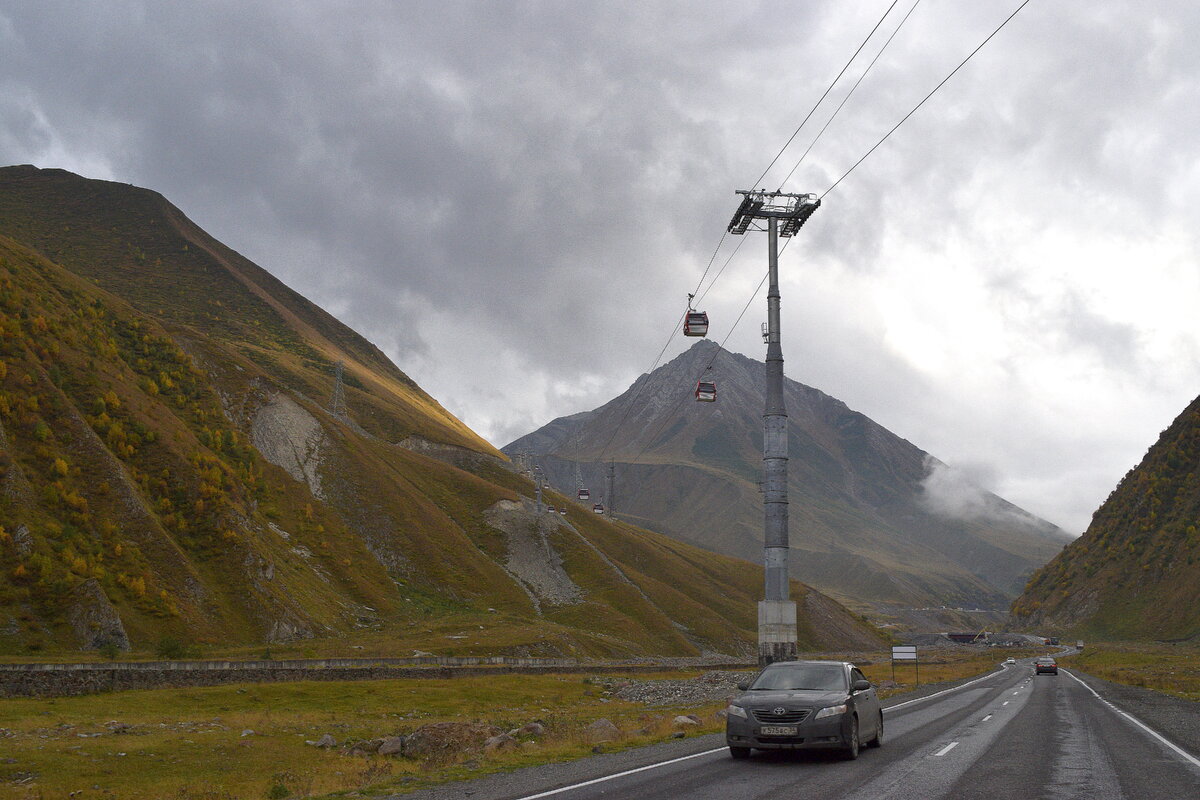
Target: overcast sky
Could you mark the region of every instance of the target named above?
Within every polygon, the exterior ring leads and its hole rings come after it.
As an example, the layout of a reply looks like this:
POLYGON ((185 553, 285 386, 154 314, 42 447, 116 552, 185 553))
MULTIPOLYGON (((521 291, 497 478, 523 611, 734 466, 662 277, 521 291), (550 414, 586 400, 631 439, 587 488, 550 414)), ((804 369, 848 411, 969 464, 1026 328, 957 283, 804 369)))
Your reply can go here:
MULTIPOLYGON (((157 189, 203 227, 368 337, 451 411, 499 447, 559 416, 597 407, 652 367, 718 245, 742 189, 751 188, 888 6, 891 0, 785 2, 331 2, 3 0, 0 4, 0 164, 32 163, 157 189)), ((1011 501, 1075 533, 1200 387, 1200 4, 1184 1, 1034 0, 880 148, 833 190, 780 260, 786 375, 832 394, 1011 501)), ((823 193, 1019 5, 1019 0, 923 0, 792 178, 783 181, 913 1, 900 0, 877 34, 761 184, 767 189, 823 193)), ((723 241, 705 285, 712 339, 760 360, 763 295, 733 329, 766 269, 766 236, 752 233, 723 241), (709 282, 744 237, 745 244, 709 290, 709 282)), ((665 359, 691 343, 676 336, 665 359)))

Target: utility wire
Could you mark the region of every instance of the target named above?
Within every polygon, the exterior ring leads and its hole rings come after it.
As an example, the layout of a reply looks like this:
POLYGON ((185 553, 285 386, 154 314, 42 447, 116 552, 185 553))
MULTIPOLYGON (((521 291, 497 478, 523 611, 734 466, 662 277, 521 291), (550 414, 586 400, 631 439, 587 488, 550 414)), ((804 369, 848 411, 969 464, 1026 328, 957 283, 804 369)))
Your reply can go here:
POLYGON ((780 190, 787 183, 826 131, 879 59, 922 0, 916 0, 867 67, 863 72, 810 144, 780 184, 780 190))
MULTIPOLYGON (((869 40, 871 39, 897 3, 899 0, 893 0, 867 36, 863 40, 850 58, 829 85, 792 134, 756 181, 752 184, 751 188, 757 188, 770 170, 790 145, 840 80, 851 65, 857 58, 869 40)), ((696 290, 693 295, 700 294, 700 289, 717 256, 722 246, 728 235, 727 228, 723 233, 697 285, 696 290)), ((723 267, 714 278, 704 293, 705 295, 709 291, 719 278, 724 269, 723 267)), ((886 49, 887 45, 892 40, 889 38, 883 49, 886 49)), ((837 111, 833 112, 835 117, 842 106, 840 105, 837 111)), ((904 25, 904 20, 901 20, 900 26, 904 25)), ((891 36, 895 37, 895 31, 891 36)), ((841 103, 845 105, 845 99, 841 103)), ((826 128, 830 124, 827 121, 826 128)), ((869 65, 867 71, 871 70, 869 65)), ((855 90, 852 88, 850 94, 855 90)), ((825 132, 823 127, 821 133, 825 132)), ((700 298, 704 297, 701 293, 700 298)), ((875 63, 873 60, 871 66, 875 63)), ((861 82, 861 76, 858 81, 861 82)), ((854 88, 857 88, 857 82, 854 88)), ((818 134, 818 140, 821 134, 818 134)), ((912 11, 910 8, 909 15, 912 11)), ((813 146, 810 144, 809 149, 813 146)), ((729 264, 727 260, 726 266, 729 264)), ((875 59, 878 59, 878 54, 875 59)), ((787 176, 790 177, 791 173, 787 176)), ((906 21, 908 15, 905 18, 906 21)))
MULTIPOLYGON (((695 295, 700 293, 700 289, 720 250, 720 249, 728 235, 728 229, 726 228, 721 237, 696 287, 696 291, 691 294, 695 295)), ((720 272, 713 279, 714 284, 719 277, 720 272)), ((704 290, 706 295, 708 290, 704 290)), ((701 299, 704 297, 701 294, 701 299)), ((711 289, 711 283, 709 288, 711 289)))
MULTIPOLYGON (((770 162, 759 177, 754 183, 755 187, 762 183, 762 179, 766 177, 770 170, 784 153, 792 142, 798 135, 814 114, 824 100, 838 83, 844 75, 850 66, 858 58, 858 54, 863 52, 863 49, 875 34, 882 24, 884 19, 887 19, 889 13, 891 13, 896 4, 900 0, 892 0, 892 5, 889 5, 886 10, 875 25, 870 32, 850 57, 846 64, 828 86, 816 103, 812 104, 812 107, 797 127, 790 138, 788 138, 784 145, 770 162)), ((733 258, 742 247, 742 242, 738 242, 738 245, 725 261, 725 263, 713 278, 713 281, 708 284, 708 289, 704 289, 702 294, 700 289, 704 283, 704 278, 708 277, 708 272, 713 269, 713 265, 716 260, 716 256, 721 250, 721 246, 724 245, 728 232, 728 228, 721 235, 721 239, 716 244, 716 246, 713 250, 713 255, 708 260, 708 265, 704 267, 704 271, 700 277, 700 281, 696 285, 696 289, 692 295, 700 295, 700 299, 697 302, 704 299, 704 295, 707 295, 721 276, 725 271, 725 267, 729 265, 733 258)), ((625 420, 629 418, 630 412, 634 407, 637 396, 631 398, 625 413, 617 424, 604 447, 600 452, 600 461, 604 461, 604 458, 607 454, 608 448, 612 443, 613 439, 617 437, 617 434, 625 424, 625 420)), ((667 341, 659 352, 659 356, 654 361, 654 365, 650 367, 649 372, 654 372, 654 369, 658 367, 664 353, 674 340, 678 332, 678 323, 671 332, 671 336, 667 337, 667 341)), ((886 43, 883 47, 887 47, 886 43)))
MULTIPOLYGON (((709 360, 697 379, 698 382, 707 371, 711 370, 716 359, 725 348, 725 344, 732 335, 734 331, 763 287, 769 275, 768 270, 734 322, 724 339, 717 345, 717 349, 709 360)), ((650 448, 668 422, 674 419, 677 411, 689 396, 683 393, 668 414, 663 415, 662 420, 651 436, 647 440, 642 449, 630 463, 635 464, 640 462, 642 457, 650 448)))
MULTIPOLYGON (((1009 21, 1019 13, 1030 0, 1024 0, 1020 6, 1015 10, 978 46, 945 78, 903 118, 878 142, 827 190, 821 196, 822 198, 830 192, 835 187, 859 165, 895 131, 906 120, 917 110, 952 77, 963 66, 991 40, 1001 29, 1007 25, 1009 21)), ((915 11, 916 7, 920 4, 921 0, 916 0, 910 8, 874 58, 843 100, 830 118, 824 125, 821 130, 805 152, 800 158, 797 163, 784 179, 784 184, 788 180, 811 150, 837 115, 853 93, 858 87, 882 54, 905 23, 911 14, 915 11)), ((718 350, 713 354, 705 368, 704 372, 710 370, 716 359, 724 348, 725 344, 733 333, 736 328, 761 290, 767 279, 769 272, 764 276, 739 315, 724 338, 718 346, 718 350)), ((643 449, 634 460, 635 464, 646 451, 657 436, 663 426, 667 418, 664 418, 664 423, 660 424, 659 428, 649 440, 643 449)), ((789 238, 779 250, 778 255, 782 255, 793 240, 789 238)), ((718 278, 728 264, 728 259, 722 269, 714 279, 714 284, 717 276, 718 278)), ((772 165, 779 156, 777 155, 775 160, 772 161, 772 165)), ((802 128, 804 123, 802 122, 800 127, 802 128)), ((732 260, 732 253, 729 260, 732 260)), ((888 12, 885 12, 885 18, 888 12)), ((792 138, 796 137, 794 133, 792 138)), ((890 13, 891 6, 888 10, 890 13)), ((798 133, 800 128, 795 132, 798 133)), ((782 154, 783 150, 781 150, 780 155, 782 154)), ((876 28, 879 28, 877 23, 876 28)), ((734 254, 737 254, 735 249, 734 254)), ((764 177, 766 172, 764 171, 764 177)))
POLYGON ((817 102, 808 113, 767 167, 750 188, 757 188, 770 170, 786 150, 818 108, 847 70, 890 13, 899 0, 893 0, 879 20, 830 84, 817 102))
POLYGON ((702 294, 697 298, 697 303, 701 302, 732 261, 746 240, 744 236, 740 238, 738 245, 728 257, 712 281, 702 294))
MULTIPOLYGON (((616 436, 624 425, 636 404, 638 394, 634 394, 630 399, 621 418, 601 451, 599 461, 603 462, 608 450, 616 436)), ((674 339, 686 317, 686 310, 674 325, 671 333, 647 374, 651 374, 657 367, 670 344, 674 339)))
MULTIPOLYGON (((824 192, 820 195, 822 199, 831 192, 880 146, 910 117, 946 83, 1028 4, 1029 0, 1025 0, 951 72, 873 146, 824 192)), ((756 188, 794 139, 840 78, 894 7, 898 0, 894 0, 852 57, 811 110, 755 183, 756 188)), ((917 0, 909 10, 864 72, 838 107, 785 179, 785 184, 819 139, 885 50, 920 2, 917 0)), ((770 274, 766 273, 763 278, 713 355, 706 366, 704 372, 709 371, 731 335, 761 290, 770 274)), ((685 393, 672 409, 672 413, 664 416, 663 420, 631 463, 638 463, 661 432, 667 421, 671 418, 687 396, 685 393)), ((727 231, 722 236, 717 248, 706 269, 697 288, 702 285, 704 279, 715 260, 717 254, 726 237, 727 231)), ((737 252, 736 248, 709 286, 709 290, 737 252)), ((785 251, 791 240, 789 239, 779 251, 780 256, 785 251)), ((605 447, 605 452, 616 434, 615 430, 605 447)), ((659 361, 666 349, 665 345, 659 356, 659 361)), ((676 330, 668 341, 668 346, 677 331, 676 330)), ((624 416, 617 429, 624 425, 624 416)))
MULTIPOLYGON (((757 187, 800 132, 856 59, 869 41, 873 37, 899 0, 893 0, 868 34, 856 49, 853 54, 829 85, 792 134, 753 185, 757 187)), ((715 249, 706 266, 693 295, 699 295, 697 302, 701 302, 721 276, 743 244, 744 238, 738 245, 726 260, 707 288, 701 294, 700 290, 718 255, 722 246, 728 235, 727 228, 722 234, 715 249)), ((624 425, 636 404, 639 395, 635 394, 630 400, 620 420, 602 449, 599 460, 604 461, 608 451, 617 434, 624 425)), ((653 373, 659 364, 667 349, 678 333, 680 324, 677 322, 670 335, 647 374, 653 373)), ((752 296, 725 338, 719 347, 724 350, 724 344, 732 334, 738 323, 744 315, 750 304, 761 289, 761 283, 752 296)), ((711 369, 712 364, 720 350, 717 351, 706 369, 711 369)), ((887 47, 891 40, 890 36, 880 52, 887 47)), ((865 74, 875 62, 873 60, 864 73, 865 74)), ((834 112, 835 117, 840 110, 841 105, 834 112)), ((858 83, 849 92, 852 94, 858 83)), ((903 19, 897 29, 905 23, 903 19)), ((819 133, 817 138, 819 139, 821 134, 819 133)), ((892 37, 896 36, 894 31, 892 37)), ((842 105, 846 104, 844 99, 842 105)), ((823 127, 821 133, 825 132, 823 127)), ((912 13, 911 8, 908 14, 912 13)), ((861 76, 858 82, 861 83, 861 76)), ((825 127, 829 127, 827 122, 825 127)), ((907 14, 904 19, 907 20, 907 14)), ((879 55, 874 58, 878 59, 879 55)), ((810 143, 810 151, 812 146, 810 143)))
POLYGON ((911 110, 856 162, 824 192, 820 196, 821 200, 831 192, 881 145, 908 119, 946 83, 977 53, 1027 5, 1030 0, 1025 0, 1016 9, 956 67, 940 82, 911 110))

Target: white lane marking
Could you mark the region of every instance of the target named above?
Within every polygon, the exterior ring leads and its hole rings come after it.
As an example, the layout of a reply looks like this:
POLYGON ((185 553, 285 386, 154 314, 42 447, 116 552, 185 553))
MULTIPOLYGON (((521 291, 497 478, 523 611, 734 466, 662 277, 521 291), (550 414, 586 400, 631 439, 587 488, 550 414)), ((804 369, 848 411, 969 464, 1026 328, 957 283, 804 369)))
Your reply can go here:
POLYGON ((983 723, 991 719, 993 715, 989 714, 982 719, 983 723))
POLYGON ((1119 715, 1125 718, 1161 742, 1178 755, 1195 766, 1200 767, 1200 759, 1185 751, 1146 725, 1129 713, 1124 711, 1100 695, 1091 687, 1075 675, 1064 669, 1062 671, 1089 691, 1102 703, 1119 715))
POLYGON ((1014 696, 1019 694, 1019 691, 1015 691, 1012 693, 1014 696))
POLYGON ((956 741, 949 744, 941 750, 935 754, 935 757, 940 757, 945 755, 960 743, 956 741))
POLYGON ((1005 701, 1001 704, 1004 706, 1006 706, 1008 705, 1010 701, 1005 701))
POLYGON ((942 695, 965 688, 973 684, 1000 674, 996 672, 992 672, 973 680, 955 687, 937 692, 933 694, 900 703, 884 708, 883 711, 886 712, 911 704, 935 698, 942 695))
POLYGON ((684 761, 691 759, 716 753, 728 749, 723 747, 640 767, 563 787, 523 797, 517 800, 533 800, 604 782, 629 775, 684 761))

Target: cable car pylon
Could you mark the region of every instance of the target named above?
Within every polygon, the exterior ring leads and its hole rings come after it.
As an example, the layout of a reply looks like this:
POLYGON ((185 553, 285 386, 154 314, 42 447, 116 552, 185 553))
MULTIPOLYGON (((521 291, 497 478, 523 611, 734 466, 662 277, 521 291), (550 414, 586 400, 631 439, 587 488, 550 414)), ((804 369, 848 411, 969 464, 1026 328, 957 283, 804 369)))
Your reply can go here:
POLYGON ((793 237, 820 205, 820 199, 814 194, 795 194, 754 190, 737 190, 742 199, 727 229, 733 235, 743 235, 755 221, 766 221, 768 237, 768 301, 766 379, 766 399, 763 417, 764 423, 764 599, 758 605, 758 653, 760 665, 796 659, 798 654, 796 603, 789 599, 788 466, 787 414, 784 397, 780 318, 780 297, 778 273, 778 237, 793 237))

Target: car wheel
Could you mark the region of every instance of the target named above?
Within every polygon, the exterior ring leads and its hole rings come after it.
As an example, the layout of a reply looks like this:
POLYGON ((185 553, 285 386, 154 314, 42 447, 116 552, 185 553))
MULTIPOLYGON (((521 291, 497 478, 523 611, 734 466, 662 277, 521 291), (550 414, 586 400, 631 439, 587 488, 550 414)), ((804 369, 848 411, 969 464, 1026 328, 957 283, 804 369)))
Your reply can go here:
POLYGON ((734 746, 730 745, 729 749, 731 757, 735 759, 745 759, 750 757, 751 753, 751 748, 734 746))
POLYGON ((874 737, 867 743, 869 747, 877 748, 882 747, 884 734, 883 719, 882 710, 879 715, 877 731, 874 737))
POLYGON ((843 755, 848 760, 853 760, 857 758, 860 752, 859 729, 857 717, 852 717, 848 736, 845 749, 843 755))

